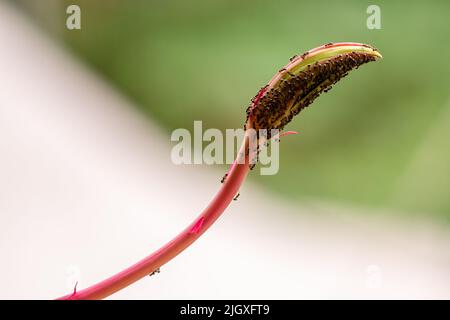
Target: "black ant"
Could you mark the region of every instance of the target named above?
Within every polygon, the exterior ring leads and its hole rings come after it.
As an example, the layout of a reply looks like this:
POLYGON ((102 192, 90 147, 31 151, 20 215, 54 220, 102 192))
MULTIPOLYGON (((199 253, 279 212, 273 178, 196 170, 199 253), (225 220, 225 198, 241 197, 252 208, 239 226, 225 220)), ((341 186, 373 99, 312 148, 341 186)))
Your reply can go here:
POLYGON ((150 277, 156 274, 156 273, 160 273, 160 268, 157 268, 157 269, 153 271, 153 272, 149 274, 150 277))
POLYGON ((285 72, 292 77, 295 77, 295 75, 290 72, 285 68, 283 68, 278 71, 280 73, 285 72))
POLYGON ((227 173, 222 177, 221 181, 222 185, 224 183, 228 175, 228 173, 227 173))
POLYGON ((236 193, 238 194, 232 199, 235 201, 237 200, 240 195, 240 193, 236 193))

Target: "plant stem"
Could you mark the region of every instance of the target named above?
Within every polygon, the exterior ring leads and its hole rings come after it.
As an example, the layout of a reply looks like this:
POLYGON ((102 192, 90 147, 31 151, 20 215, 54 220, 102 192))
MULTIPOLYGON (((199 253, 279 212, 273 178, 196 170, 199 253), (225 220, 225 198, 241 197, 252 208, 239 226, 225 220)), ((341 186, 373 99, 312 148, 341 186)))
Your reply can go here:
POLYGON ((248 138, 246 134, 238 155, 244 155, 245 159, 239 162, 235 161, 232 165, 221 188, 210 203, 198 217, 183 231, 169 242, 153 253, 124 270, 102 281, 87 288, 59 298, 59 300, 103 299, 148 275, 171 260, 188 247, 196 240, 219 218, 238 192, 249 171, 250 158, 245 151, 248 150, 248 138))
MULTIPOLYGON (((330 43, 311 50, 302 55, 291 58, 289 63, 277 73, 267 85, 261 89, 253 99, 247 111, 246 129, 282 129, 293 117, 310 104, 323 92, 328 90, 351 70, 356 68, 363 64, 383 57, 376 49, 368 45, 351 42, 343 43, 330 43)), ((83 290, 64 296, 59 299, 102 299, 126 287, 147 275, 152 273, 179 254, 203 234, 219 217, 234 198, 248 173, 250 164, 254 164, 257 157, 257 151, 250 151, 251 138, 247 130, 237 158, 231 167, 221 188, 211 202, 195 221, 176 237, 152 254, 126 269, 109 278, 83 290)), ((264 144, 264 136, 257 139, 258 147, 264 144)), ((295 133, 288 132, 279 136, 295 133)))

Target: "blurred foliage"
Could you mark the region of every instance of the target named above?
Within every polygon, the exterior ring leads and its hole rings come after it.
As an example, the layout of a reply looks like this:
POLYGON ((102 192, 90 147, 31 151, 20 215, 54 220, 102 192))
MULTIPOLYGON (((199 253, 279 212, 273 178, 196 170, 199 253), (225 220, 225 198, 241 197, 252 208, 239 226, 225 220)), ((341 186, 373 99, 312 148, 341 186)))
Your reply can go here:
MULTIPOLYGON (((232 0, 166 1, 48 1, 49 6, 61 7, 50 25, 50 18, 41 12, 33 15, 44 24, 59 27, 52 32, 63 39, 67 46, 103 74, 118 88, 132 98, 145 113, 157 120, 169 131, 179 127, 192 128, 193 120, 204 120, 204 127, 229 128, 242 127, 248 101, 291 56, 328 42, 353 41, 368 43, 378 47, 384 57, 382 61, 364 66, 350 75, 298 116, 287 128, 299 131, 300 135, 282 140, 280 172, 274 176, 251 175, 253 179, 281 195, 291 198, 312 197, 372 206, 397 208, 410 213, 434 213, 448 220, 450 216, 450 149, 448 145, 450 134, 450 101, 449 96, 450 64, 447 59, 450 46, 449 1, 410 1, 406 2, 376 1, 381 8, 382 30, 368 30, 366 25, 368 1, 271 1, 265 0, 243 1, 232 0), (82 31, 65 31, 65 6, 74 3, 82 7, 82 31)), ((31 1, 21 1, 29 9, 31 1)))

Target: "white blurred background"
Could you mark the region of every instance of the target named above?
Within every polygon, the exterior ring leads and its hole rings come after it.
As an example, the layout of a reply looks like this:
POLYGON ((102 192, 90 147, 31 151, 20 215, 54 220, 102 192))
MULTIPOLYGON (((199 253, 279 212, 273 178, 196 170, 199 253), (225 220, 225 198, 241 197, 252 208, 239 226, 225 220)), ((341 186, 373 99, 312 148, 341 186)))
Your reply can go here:
MULTIPOLYGON (((170 137, 149 118, 142 117, 131 104, 103 79, 53 42, 10 4, 0 1, 0 299, 51 299, 70 292, 77 280, 79 289, 97 282, 142 258, 167 241, 196 217, 220 186, 222 170, 204 166, 175 166, 170 161, 170 137)), ((234 202, 216 224, 198 242, 161 269, 161 273, 144 279, 111 297, 115 299, 220 299, 401 298, 450 299, 450 230, 423 215, 403 221, 401 214, 310 199, 300 202, 286 202, 251 182, 247 182, 238 201, 234 202), (357 213, 371 211, 364 215, 357 213)))

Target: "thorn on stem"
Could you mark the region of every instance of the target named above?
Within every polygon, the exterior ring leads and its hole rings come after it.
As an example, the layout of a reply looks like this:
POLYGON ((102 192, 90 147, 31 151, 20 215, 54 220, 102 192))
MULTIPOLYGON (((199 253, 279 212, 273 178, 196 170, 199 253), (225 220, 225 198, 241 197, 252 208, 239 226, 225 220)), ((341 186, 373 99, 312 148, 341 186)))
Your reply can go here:
POLYGON ((198 234, 200 231, 203 225, 205 219, 206 218, 202 217, 198 219, 198 220, 190 230, 189 233, 192 234, 198 234))

